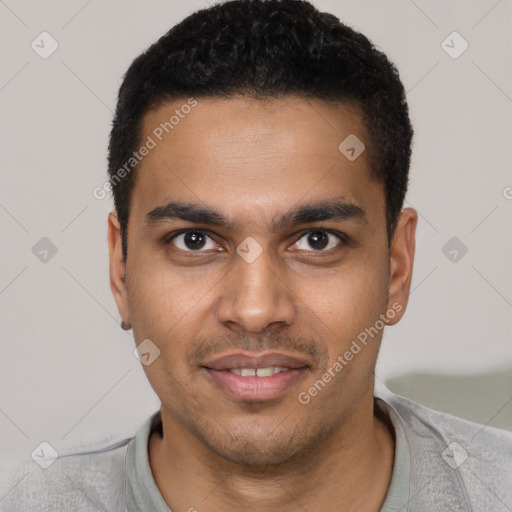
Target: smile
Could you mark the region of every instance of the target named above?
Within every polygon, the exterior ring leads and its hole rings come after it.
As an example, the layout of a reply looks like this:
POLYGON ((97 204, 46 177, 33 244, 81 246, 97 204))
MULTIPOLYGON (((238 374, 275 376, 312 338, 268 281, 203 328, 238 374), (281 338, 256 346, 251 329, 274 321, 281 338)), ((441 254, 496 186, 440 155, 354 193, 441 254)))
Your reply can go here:
POLYGON ((310 366, 310 361, 306 358, 290 354, 274 352, 240 352, 225 354, 204 362, 201 366, 215 388, 231 399, 238 401, 265 401, 275 399, 283 395, 293 387, 303 378, 310 366))
POLYGON ((253 376, 262 377, 269 377, 276 374, 283 372, 289 371, 289 368, 283 367, 272 367, 268 366, 270 367, 258 368, 254 369, 250 368, 245 368, 231 369, 230 372, 243 377, 255 377, 253 376))

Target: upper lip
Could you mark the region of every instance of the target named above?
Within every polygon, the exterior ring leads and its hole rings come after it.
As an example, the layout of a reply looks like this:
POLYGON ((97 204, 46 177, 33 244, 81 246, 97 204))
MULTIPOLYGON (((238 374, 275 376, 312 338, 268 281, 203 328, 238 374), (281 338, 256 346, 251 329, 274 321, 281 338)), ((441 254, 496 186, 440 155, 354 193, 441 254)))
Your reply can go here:
POLYGON ((282 353, 275 352, 263 354, 237 352, 210 359, 200 366, 219 371, 234 369, 253 369, 270 367, 297 368, 310 367, 306 359, 282 353))

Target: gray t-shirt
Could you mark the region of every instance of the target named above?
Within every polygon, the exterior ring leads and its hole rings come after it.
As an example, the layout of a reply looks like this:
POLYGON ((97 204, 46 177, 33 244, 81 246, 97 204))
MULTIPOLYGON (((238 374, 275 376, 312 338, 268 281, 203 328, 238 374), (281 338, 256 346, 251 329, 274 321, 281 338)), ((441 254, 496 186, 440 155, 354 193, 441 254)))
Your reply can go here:
MULTIPOLYGON (((386 387, 380 386, 376 393, 376 405, 389 416, 395 432, 396 444, 392 479, 381 512, 449 511, 454 512, 496 512, 512 510, 512 433, 480 425, 429 409, 391 393, 386 387)), ((87 511, 130 512, 170 512, 153 478, 149 464, 148 443, 150 433, 161 425, 160 415, 157 411, 144 424, 133 438, 115 441, 103 441, 74 449, 55 446, 60 456, 45 470, 31 460, 0 480, 0 512, 58 512, 87 511)))

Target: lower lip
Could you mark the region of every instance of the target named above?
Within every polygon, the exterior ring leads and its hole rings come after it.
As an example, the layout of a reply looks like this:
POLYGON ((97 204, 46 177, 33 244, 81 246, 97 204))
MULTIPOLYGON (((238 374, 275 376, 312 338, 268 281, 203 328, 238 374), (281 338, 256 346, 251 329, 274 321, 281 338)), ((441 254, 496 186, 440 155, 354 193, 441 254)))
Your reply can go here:
POLYGON ((235 374, 228 370, 215 370, 208 368, 204 368, 207 374, 230 396, 240 401, 261 401, 274 399, 295 385, 301 378, 307 368, 301 367, 278 373, 268 377, 243 377, 235 374))

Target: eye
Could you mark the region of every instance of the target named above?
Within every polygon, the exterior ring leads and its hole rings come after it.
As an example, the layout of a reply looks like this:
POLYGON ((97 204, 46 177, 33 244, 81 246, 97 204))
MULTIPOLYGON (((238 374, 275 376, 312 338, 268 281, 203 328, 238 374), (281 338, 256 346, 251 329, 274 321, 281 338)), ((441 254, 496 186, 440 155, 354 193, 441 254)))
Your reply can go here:
POLYGON ((341 234, 337 234, 329 230, 319 229, 310 230, 304 234, 294 245, 294 249, 319 252, 325 252, 338 246, 343 242, 343 238, 341 234))
POLYGON ((188 252, 203 252, 201 249, 209 250, 218 248, 218 244, 212 240, 212 239, 206 232, 194 230, 188 230, 173 235, 168 239, 168 243, 171 243, 180 250, 188 252))

